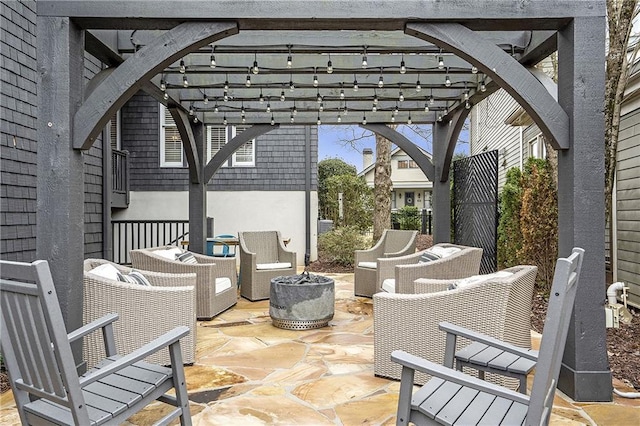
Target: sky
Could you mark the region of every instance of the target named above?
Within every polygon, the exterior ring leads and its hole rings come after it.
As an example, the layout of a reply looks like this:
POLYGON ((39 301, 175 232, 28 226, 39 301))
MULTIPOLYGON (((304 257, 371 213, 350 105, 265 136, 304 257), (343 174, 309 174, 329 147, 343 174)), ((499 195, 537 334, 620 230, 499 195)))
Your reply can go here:
MULTIPOLYGON (((374 152, 375 159, 375 139, 372 132, 365 130, 358 126, 334 125, 320 125, 318 132, 319 143, 318 150, 318 161, 330 158, 338 158, 355 166, 359 173, 363 168, 362 152, 363 148, 371 148, 374 152)), ((428 152, 432 154, 431 136, 430 126, 413 126, 399 125, 397 130, 410 140, 428 152)), ((468 155, 469 147, 469 135, 467 130, 462 130, 460 140, 468 143, 457 142, 455 153, 464 153, 468 155)))

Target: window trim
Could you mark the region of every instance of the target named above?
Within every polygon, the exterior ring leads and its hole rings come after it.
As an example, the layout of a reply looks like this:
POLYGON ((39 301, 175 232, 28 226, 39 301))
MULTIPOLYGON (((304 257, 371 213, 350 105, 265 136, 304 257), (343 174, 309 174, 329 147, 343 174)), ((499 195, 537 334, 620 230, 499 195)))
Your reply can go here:
MULTIPOLYGON (((233 167, 255 167, 256 163, 256 156, 255 152, 256 148, 256 139, 254 138, 248 141, 236 150, 233 154, 231 159, 231 163, 233 167), (245 162, 237 160, 237 151, 241 149, 241 148, 248 143, 251 143, 251 161, 247 161, 245 162)), ((231 126, 231 134, 230 141, 237 135, 237 126, 231 126)), ((245 131, 248 127, 244 129, 245 131)))
MULTIPOLYGON (((165 156, 166 131, 164 130, 168 127, 177 127, 175 123, 172 126, 171 124, 167 125, 165 118, 166 117, 167 109, 163 104, 159 104, 160 106, 159 110, 160 136, 160 150, 159 161, 160 167, 167 168, 178 168, 176 167, 184 168, 184 149, 180 149, 180 161, 166 161, 165 156)), ((182 141, 180 141, 181 145, 182 147, 182 141)))

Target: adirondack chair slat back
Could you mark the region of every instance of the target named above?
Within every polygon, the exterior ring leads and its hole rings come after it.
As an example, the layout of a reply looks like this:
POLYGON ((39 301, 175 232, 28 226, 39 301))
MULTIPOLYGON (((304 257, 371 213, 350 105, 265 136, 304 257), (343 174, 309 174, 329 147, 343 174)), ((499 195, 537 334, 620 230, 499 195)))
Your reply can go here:
POLYGON ((38 261, 28 265, 3 261, 0 267, 0 310, 2 317, 2 352, 10 374, 16 399, 29 400, 28 394, 47 399, 68 407, 74 400, 79 404, 84 405, 79 392, 71 397, 67 386, 74 383, 78 390, 79 384, 71 351, 51 275, 46 261, 38 261))
POLYGON ((542 337, 538 359, 526 422, 527 425, 548 424, 558 379, 570 321, 572 314, 583 257, 584 250, 575 247, 571 256, 565 259, 558 259, 555 270, 542 337))

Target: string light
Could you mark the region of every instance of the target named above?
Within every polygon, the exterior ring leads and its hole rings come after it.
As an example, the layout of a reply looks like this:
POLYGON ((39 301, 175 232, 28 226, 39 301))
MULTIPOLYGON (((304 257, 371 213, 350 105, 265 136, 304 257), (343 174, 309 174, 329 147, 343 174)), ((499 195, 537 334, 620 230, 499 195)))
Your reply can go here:
POLYGON ((223 99, 226 103, 229 99, 228 92, 225 91, 223 95, 223 99))
POLYGON ((445 85, 446 87, 450 87, 451 85, 451 81, 449 77, 448 72, 449 71, 447 67, 447 73, 445 77, 445 85))
POLYGON ((364 125, 368 124, 367 123, 366 115, 363 116, 362 124, 364 125))
POLYGON ((292 75, 290 74, 289 90, 292 92, 294 91, 295 87, 292 79, 292 75))
POLYGON ((353 91, 356 92, 358 91, 358 85, 357 80, 355 76, 355 73, 354 75, 354 80, 353 87, 353 91))
POLYGON ((398 115, 399 113, 399 109, 397 105, 397 103, 393 111, 393 115, 398 115))
POLYGON ((164 92, 163 98, 165 99, 163 100, 168 100, 169 96, 167 92, 164 92))
POLYGON ((295 100, 294 103, 293 110, 292 112, 294 116, 296 116, 298 112, 296 107, 295 104, 295 100))
POLYGON ((219 112, 219 108, 217 104, 215 104, 214 107, 214 113, 218 113, 219 112))
POLYGON ((257 74, 256 75, 259 73, 259 69, 257 59, 257 53, 254 53, 254 60, 252 70, 253 74, 257 74))
POLYGON ((486 91, 486 87, 485 82, 483 79, 480 84, 480 90, 481 92, 485 92, 486 91))
POLYGON ((375 89, 374 88, 374 93, 373 104, 376 105, 378 104, 379 100, 377 96, 377 93, 375 93, 375 89))
POLYGON ((443 118, 442 119, 442 114, 439 114, 437 118, 438 123, 439 122, 442 122, 443 118))
POLYGON ((443 57, 444 56, 440 55, 438 57, 438 67, 439 69, 443 69, 444 67, 444 62, 443 57))
POLYGON ((194 109, 193 104, 191 104, 189 110, 189 115, 193 116, 195 112, 194 109))
POLYGON ((246 81, 245 80, 245 85, 246 87, 250 87, 251 85, 251 78, 249 74, 247 74, 246 81))
POLYGON ((246 123, 246 117, 244 116, 242 116, 241 121, 243 124, 246 123))
POLYGON ((339 124, 342 120, 342 118, 340 114, 341 113, 338 113, 337 117, 337 121, 339 124))
POLYGON ((321 125, 321 121, 320 116, 318 113, 317 120, 317 125, 321 125))
POLYGON ((345 101, 343 112, 343 114, 345 117, 348 113, 348 111, 347 102, 345 101))
POLYGON ((181 59, 179 67, 179 72, 183 74, 186 72, 186 68, 185 63, 183 59, 181 59))
POLYGON ((327 63, 327 67, 326 71, 328 74, 332 74, 333 72, 333 67, 330 54, 329 55, 329 59, 327 63))
POLYGON ((407 124, 410 125, 412 124, 412 121, 410 113, 407 120, 407 124))
POLYGON ((160 88, 162 92, 166 91, 166 83, 164 79, 161 79, 160 82, 160 88))
POLYGON ((421 92, 422 89, 420 81, 420 77, 418 74, 418 78, 416 82, 416 86, 415 88, 416 92, 421 92))
POLYGON ((290 121, 292 124, 295 120, 293 113, 290 115, 290 121))
POLYGON ((292 66, 292 60, 291 49, 291 45, 288 45, 288 50, 289 50, 287 58, 286 66, 289 70, 292 66))
POLYGON ((198 117, 196 116, 194 116, 193 122, 196 123, 198 123, 198 117))
POLYGON ((320 103, 319 107, 319 111, 321 112, 324 111, 324 107, 323 103, 320 103))
POLYGON ((340 93, 339 95, 340 99, 344 99, 345 97, 345 93, 343 88, 340 89, 340 93))
POLYGON ((316 68, 314 68, 313 85, 314 87, 318 87, 319 81, 318 82, 317 72, 316 68))
POLYGON ((189 86, 189 82, 188 82, 186 74, 183 77, 183 87, 185 87, 185 88, 189 86))
POLYGON ((242 104, 241 111, 241 116, 244 117, 245 115, 245 109, 243 105, 242 104))
POLYGON ((377 107, 375 101, 372 106, 372 112, 376 112, 377 111, 377 107))
POLYGON ((381 88, 384 86, 383 73, 383 69, 381 66, 380 71, 380 75, 378 83, 378 87, 381 88))
POLYGON ((225 90, 223 91, 228 91, 229 89, 229 87, 228 76, 224 83, 223 89, 225 90))
POLYGON ((478 70, 478 68, 474 65, 473 67, 472 65, 471 71, 473 74, 477 74, 478 70))
POLYGON ((431 93, 429 97, 429 103, 430 105, 434 105, 435 101, 433 94, 433 89, 431 89, 431 93))
POLYGON ((320 94, 318 90, 317 94, 317 98, 316 99, 317 103, 321 103, 323 100, 322 96, 320 94))
POLYGON ((405 74, 406 72, 406 68, 404 59, 402 54, 402 57, 400 65, 400 72, 401 74, 405 74))
POLYGON ((470 109, 471 107, 471 105, 469 101, 467 99, 465 102, 465 109, 470 109))
POLYGON ((405 100, 401 86, 400 87, 398 99, 401 103, 402 102, 405 100))
POLYGON ((364 48, 364 51, 362 59, 362 68, 366 68, 368 66, 366 50, 366 45, 364 48))
POLYGON ((270 123, 272 126, 275 125, 275 122, 273 114, 271 116, 270 123))
POLYGON ((429 101, 425 102, 424 111, 425 112, 429 112, 429 107, 428 102, 429 101))
POLYGON ((392 112, 391 118, 391 122, 395 122, 395 116, 392 112))
POLYGON ((271 112, 270 100, 267 101, 266 112, 269 113, 271 112))
POLYGON ((262 88, 260 91, 259 99, 259 103, 262 104, 264 103, 264 97, 262 92, 262 88))
POLYGON ((210 56, 210 67, 213 68, 211 69, 216 68, 216 61, 214 51, 215 53, 215 46, 212 46, 212 52, 210 56))
POLYGON ((284 102, 285 100, 286 99, 284 90, 282 90, 280 96, 280 101, 284 102))
POLYGON ((205 92, 204 94, 203 101, 204 105, 208 105, 208 101, 209 101, 207 96, 205 92))
POLYGON ((225 114, 223 117, 223 122, 222 120, 223 125, 227 125, 227 119, 225 114))

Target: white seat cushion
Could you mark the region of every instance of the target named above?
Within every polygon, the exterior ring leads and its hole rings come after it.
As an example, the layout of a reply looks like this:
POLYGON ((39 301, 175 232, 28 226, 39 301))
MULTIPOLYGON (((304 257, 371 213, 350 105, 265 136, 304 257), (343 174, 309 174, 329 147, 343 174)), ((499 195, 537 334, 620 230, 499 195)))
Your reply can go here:
POLYGON ((153 253, 164 258, 166 258, 172 260, 176 260, 176 255, 183 253, 181 249, 177 247, 175 247, 170 249, 154 250, 153 253))
POLYGON ((395 279, 385 279, 383 282, 382 286, 382 290, 388 293, 395 293, 395 279))
POLYGON ((358 267, 370 269, 376 269, 377 267, 377 262, 359 262, 358 265, 358 267))
POLYGON ((256 264, 256 269, 259 270, 282 269, 288 269, 292 266, 290 262, 275 262, 273 263, 268 263, 256 264))
POLYGON ((433 253, 438 255, 442 258, 444 258, 461 251, 461 249, 457 247, 450 247, 434 246, 428 249, 428 250, 433 253))
POLYGON ((94 268, 87 272, 104 278, 116 281, 118 281, 118 277, 119 271, 113 264, 106 263, 94 268))
POLYGON ((504 271, 500 271, 490 274, 480 275, 476 275, 456 281, 449 286, 449 289, 459 289, 468 287, 472 285, 493 280, 494 279, 502 278, 506 278, 512 276, 513 274, 512 272, 504 271))
POLYGON ((227 277, 223 277, 219 278, 215 278, 215 293, 217 294, 221 292, 230 288, 232 284, 231 280, 227 277))

